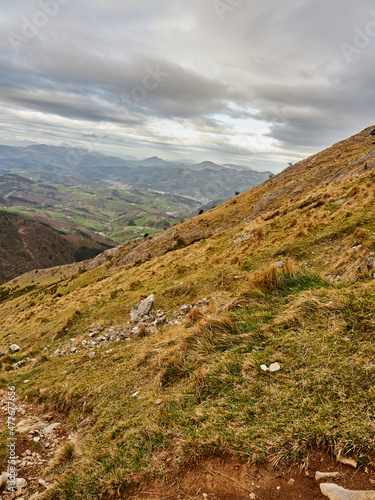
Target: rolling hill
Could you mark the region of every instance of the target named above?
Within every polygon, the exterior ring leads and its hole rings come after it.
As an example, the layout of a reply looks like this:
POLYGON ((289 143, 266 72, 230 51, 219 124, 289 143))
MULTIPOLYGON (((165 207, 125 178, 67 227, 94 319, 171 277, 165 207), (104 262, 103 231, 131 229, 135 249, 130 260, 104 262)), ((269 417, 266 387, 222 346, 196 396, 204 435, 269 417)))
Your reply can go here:
POLYGON ((15 174, 7 174, 0 177, 0 206, 12 212, 25 214, 36 218, 65 232, 73 230, 79 230, 91 235, 95 239, 105 239, 121 243, 149 234, 154 234, 177 223, 185 216, 198 211, 199 203, 191 199, 179 196, 125 189, 120 185, 114 183, 112 187, 100 182, 92 182, 90 186, 84 185, 66 186, 50 184, 32 180, 15 174))
POLYGON ((85 260, 95 256, 113 246, 103 241, 95 241, 87 234, 75 231, 65 234, 41 222, 28 217, 3 211, 0 211, 0 284, 4 283, 28 271, 43 269, 85 260))
MULTIPOLYGON (((375 376, 375 202, 375 127, 371 127, 297 164, 222 205, 152 237, 109 250, 89 261, 20 276, 0 287, 1 349, 9 354, 2 356, 1 387, 15 386, 18 399, 38 412, 47 412, 61 423, 58 453, 49 453, 50 441, 41 431, 35 444, 31 434, 18 432, 19 449, 38 450, 50 463, 34 467, 33 476, 45 479, 50 485, 40 498, 58 499, 117 498, 199 498, 324 499, 314 472, 338 470, 341 474, 335 482, 351 489, 370 489, 374 477, 375 376)), ((5 468, 8 431, 4 424, 0 442, 5 468)), ((31 479, 28 486, 30 494, 41 487, 31 479)))

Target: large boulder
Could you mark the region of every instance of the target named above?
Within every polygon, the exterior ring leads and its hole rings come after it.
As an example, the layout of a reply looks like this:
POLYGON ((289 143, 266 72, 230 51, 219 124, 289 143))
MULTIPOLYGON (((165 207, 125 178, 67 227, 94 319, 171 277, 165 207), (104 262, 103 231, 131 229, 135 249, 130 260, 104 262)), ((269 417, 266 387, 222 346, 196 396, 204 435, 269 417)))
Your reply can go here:
POLYGON ((134 323, 137 323, 150 313, 154 305, 155 301, 155 297, 153 294, 143 300, 134 307, 130 312, 131 321, 134 323))

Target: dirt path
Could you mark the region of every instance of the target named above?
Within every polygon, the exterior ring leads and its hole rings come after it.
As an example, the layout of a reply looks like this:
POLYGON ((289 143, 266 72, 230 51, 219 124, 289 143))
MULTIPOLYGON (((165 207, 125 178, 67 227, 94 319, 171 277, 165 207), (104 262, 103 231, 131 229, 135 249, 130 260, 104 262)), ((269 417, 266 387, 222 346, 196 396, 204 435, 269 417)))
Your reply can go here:
MULTIPOLYGON (((322 500, 327 499, 320 492, 319 483, 324 482, 336 483, 349 490, 375 490, 375 472, 366 468, 355 468, 340 463, 322 451, 316 451, 311 454, 309 463, 302 470, 295 467, 276 471, 264 466, 256 467, 242 464, 230 457, 217 458, 207 458, 189 467, 185 467, 177 474, 169 474, 162 479, 142 483, 122 496, 123 500, 294 500, 322 500), (315 472, 340 472, 340 477, 316 481, 315 472)), ((44 406, 25 402, 16 402, 16 419, 17 423, 16 444, 17 477, 24 481, 17 498, 25 500, 37 500, 38 494, 49 488, 48 470, 59 449, 75 438, 67 433, 64 416, 54 412, 46 413, 44 406)), ((9 430, 7 425, 8 411, 8 393, 0 390, 0 429, 8 435, 9 430)), ((6 491, 7 484, 0 492, 0 499, 9 500, 14 498, 13 494, 6 491)), ((9 456, 0 458, 4 460, 3 473, 9 456)))
MULTIPOLYGON (((20 498, 29 499, 37 492, 43 492, 49 486, 47 472, 59 448, 74 437, 68 434, 65 428, 65 418, 55 412, 46 413, 43 406, 29 403, 16 401, 16 425, 14 434, 16 470, 18 479, 23 479, 27 482, 22 481, 24 488, 19 488, 20 498)), ((11 432, 7 422, 9 415, 8 408, 14 408, 8 405, 8 393, 0 390, 0 421, 1 431, 5 432, 5 436, 11 436, 11 432)), ((6 500, 13 498, 13 493, 8 491, 9 482, 1 490, 0 498, 6 500)), ((6 467, 10 453, 7 449, 6 457, 0 457, 4 462, 1 472, 9 472, 6 467)))
POLYGON ((165 479, 142 485, 122 497, 131 500, 247 500, 314 500, 327 499, 320 491, 319 484, 324 482, 335 483, 351 490, 370 490, 375 489, 375 473, 354 468, 339 463, 323 452, 314 452, 306 470, 299 470, 297 467, 276 471, 261 467, 242 465, 230 458, 221 458, 207 459, 194 466, 185 469, 177 476, 170 476, 165 479), (337 471, 341 473, 341 478, 315 481, 315 471, 326 472, 337 471))

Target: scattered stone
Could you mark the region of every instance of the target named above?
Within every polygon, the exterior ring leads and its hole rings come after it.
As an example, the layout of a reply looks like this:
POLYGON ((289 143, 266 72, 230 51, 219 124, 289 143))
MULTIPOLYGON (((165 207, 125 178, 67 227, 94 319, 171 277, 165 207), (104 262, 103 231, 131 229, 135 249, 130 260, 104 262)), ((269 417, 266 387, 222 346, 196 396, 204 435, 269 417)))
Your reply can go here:
POLYGON ((287 484, 291 486, 293 486, 295 482, 296 481, 292 478, 290 478, 287 484))
POLYGON ((180 309, 181 314, 186 315, 190 312, 193 307, 194 306, 190 305, 185 304, 181 306, 180 309))
POLYGON ((9 352, 13 354, 18 352, 20 351, 20 347, 16 344, 11 344, 13 345, 9 346, 9 352))
POLYGON ((155 295, 153 294, 143 300, 134 307, 130 312, 131 321, 134 323, 137 323, 150 313, 154 305, 155 301, 155 295))
MULTIPOLYGON (((48 425, 48 423, 41 420, 23 420, 17 423, 15 428, 17 432, 24 433, 29 433, 32 431, 46 428, 48 425)), ((32 453, 28 450, 27 449, 26 454, 30 454, 32 453)))
POLYGON ((74 354, 75 353, 76 353, 78 349, 76 348, 78 347, 72 347, 70 350, 70 352, 74 354))
POLYGON ((341 463, 345 465, 348 465, 354 468, 357 468, 357 463, 354 459, 350 458, 342 457, 339 455, 337 456, 337 460, 341 463))
POLYGON ((161 405, 163 401, 162 399, 158 399, 155 401, 155 405, 161 405))
POLYGON ((355 491, 347 490, 335 484, 325 483, 321 483, 320 487, 322 494, 326 496, 331 500, 375 500, 375 491, 355 491))
POLYGON ((235 244, 245 242, 249 240, 254 237, 254 233, 250 233, 252 234, 248 234, 238 237, 240 238, 235 239, 234 242, 235 244))
POLYGON ((335 478, 340 476, 342 474, 339 472, 322 472, 316 471, 315 476, 315 480, 318 481, 322 479, 326 479, 331 477, 335 478))
POLYGON ((140 330, 140 326, 136 325, 138 326, 133 327, 131 331, 133 335, 137 335, 138 334, 140 330))
POLYGON ((279 371, 281 369, 281 365, 278 363, 274 363, 267 367, 267 365, 263 364, 260 367, 260 369, 266 372, 268 371, 273 372, 279 371))
POLYGON ((280 364, 276 362, 276 363, 271 364, 269 368, 270 373, 271 372, 275 372, 280 370, 281 369, 281 365, 280 364))
POLYGON ((8 474, 7 472, 3 472, 0 477, 0 489, 4 487, 6 484, 8 480, 8 474))
POLYGON ((24 380, 24 382, 25 384, 30 382, 30 380, 24 380))
POLYGON ((20 368, 21 367, 26 363, 26 359, 24 359, 17 362, 18 363, 13 363, 12 366, 14 370, 15 368, 15 370, 20 368))
POLYGON ((17 478, 15 482, 16 483, 15 485, 18 491, 20 491, 25 488, 27 487, 27 483, 26 479, 22 478, 17 478))
POLYGON ((49 487, 48 486, 47 482, 43 479, 41 477, 38 481, 38 484, 45 488, 49 487))
POLYGON ((139 393, 139 391, 138 391, 134 393, 129 397, 133 397, 132 398, 137 396, 139 393))
POLYGON ((358 245, 353 247, 348 250, 347 253, 349 255, 359 250, 362 246, 361 244, 358 245))
POLYGON ((33 438, 34 442, 39 442, 40 441, 40 437, 35 437, 33 438))
POLYGON ((250 500, 256 500, 257 497, 255 493, 251 493, 249 496, 250 500))
POLYGON ((92 351, 88 353, 88 355, 89 359, 93 359, 94 358, 96 354, 95 351, 92 351))
POLYGON ((274 263, 275 268, 276 267, 281 268, 286 264, 286 261, 285 260, 281 260, 274 263))
POLYGON ((48 434, 53 431, 53 430, 61 425, 60 423, 53 423, 49 425, 45 428, 44 429, 44 433, 47 434, 48 434))

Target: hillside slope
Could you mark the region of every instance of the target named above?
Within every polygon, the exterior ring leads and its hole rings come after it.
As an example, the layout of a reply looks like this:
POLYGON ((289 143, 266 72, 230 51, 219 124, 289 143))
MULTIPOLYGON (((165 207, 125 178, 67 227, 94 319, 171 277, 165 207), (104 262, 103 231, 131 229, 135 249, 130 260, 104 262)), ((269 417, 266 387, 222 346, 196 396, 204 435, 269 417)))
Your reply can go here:
MULTIPOLYGON (((64 413, 72 439, 42 476, 55 485, 43 498, 143 498, 153 479, 180 472, 184 478, 201 461, 221 457, 223 463, 284 465, 297 464, 310 475, 309 492, 282 492, 275 498, 275 489, 265 487, 255 495, 263 499, 324 498, 313 478, 317 453, 327 453, 332 458, 348 456, 367 472, 360 489, 370 489, 374 477, 375 379, 375 202, 375 130, 374 126, 291 167, 266 182, 204 214, 143 241, 111 249, 87 262, 26 274, 0 287, 0 314, 4 325, 0 334, 0 348, 6 352, 10 344, 17 343, 21 351, 2 357, 2 388, 14 384, 19 398, 64 413), (153 294, 155 298, 154 312, 130 322, 129 312, 139 301, 153 294)), ((192 487, 186 494, 172 489, 176 476, 167 476, 172 498, 202 498, 202 492, 192 487)), ((255 487, 251 477, 235 476, 245 488, 236 498, 249 498, 255 487)), ((353 485, 353 477, 343 465, 341 485, 353 485)), ((211 479, 205 486, 209 499, 216 493, 211 479)), ((5 465, 7 432, 4 428, 1 441, 5 465)))
POLYGON ((28 217, 0 210, 0 284, 4 283, 28 271, 43 269, 74 262, 92 257, 106 249, 108 245, 91 240, 88 235, 64 234, 43 223, 28 217))

